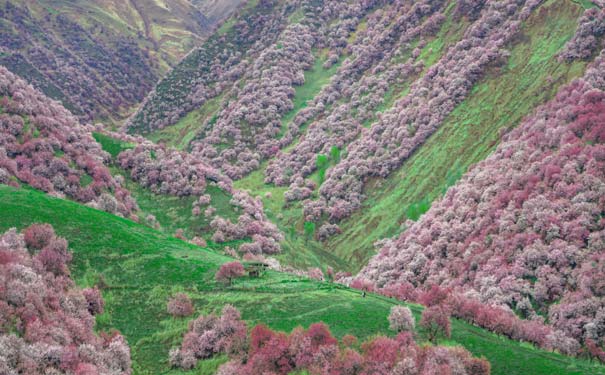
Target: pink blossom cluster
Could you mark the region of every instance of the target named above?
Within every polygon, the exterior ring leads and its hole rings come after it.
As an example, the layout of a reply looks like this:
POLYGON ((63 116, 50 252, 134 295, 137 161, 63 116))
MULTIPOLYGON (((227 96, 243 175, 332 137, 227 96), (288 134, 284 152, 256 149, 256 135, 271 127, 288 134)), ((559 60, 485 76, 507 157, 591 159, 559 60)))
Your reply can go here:
POLYGON ((0 117, 0 183, 16 185, 18 181, 57 196, 71 198, 103 210, 127 216, 138 207, 128 192, 114 179, 104 164, 110 158, 90 134, 90 128, 79 124, 77 119, 58 103, 51 100, 3 67, 0 67, 0 106, 2 110, 0 117), (91 181, 87 184, 83 183, 83 177, 89 177, 91 181))
POLYGON ((199 359, 207 359, 218 353, 224 353, 231 354, 240 352, 244 346, 246 340, 247 330, 246 325, 241 319, 240 313, 237 309, 230 305, 225 305, 220 316, 211 315, 201 316, 190 322, 188 331, 185 335, 182 344, 180 348, 173 348, 170 352, 169 356, 170 364, 175 367, 186 369, 190 369, 194 367, 199 359))
POLYGON ((473 358, 469 352, 460 347, 420 346, 415 343, 411 332, 401 332, 394 338, 379 336, 360 344, 360 352, 353 347, 358 342, 354 336, 345 335, 340 346, 337 339, 333 337, 328 327, 322 323, 314 323, 306 330, 301 327, 296 328, 289 334, 273 331, 263 325, 258 325, 251 330, 248 342, 248 350, 233 354, 230 361, 220 367, 218 371, 218 375, 253 375, 288 374, 298 371, 305 371, 311 375, 350 374, 371 374, 380 375, 403 374, 449 374, 453 372, 470 375, 486 375, 490 373, 490 364, 486 360, 473 358))
POLYGON ((186 317, 192 315, 194 311, 194 307, 192 302, 188 295, 184 293, 177 293, 168 300, 167 307, 167 312, 174 317, 186 317))
POLYGON ((576 59, 589 59, 598 49, 598 39, 605 34, 605 11, 601 8, 591 8, 586 10, 580 18, 578 27, 572 39, 568 41, 560 55, 560 58, 569 61, 576 59))
POLYGON ((447 303, 453 316, 463 319, 471 323, 514 340, 529 342, 539 347, 549 350, 556 350, 565 355, 578 355, 580 352, 580 345, 578 341, 566 335, 563 331, 555 330, 551 327, 547 325, 540 319, 528 320, 521 319, 508 309, 479 302, 478 300, 467 297, 460 294, 453 294, 448 297, 447 303))
POLYGON ((487 0, 461 0, 456 2, 456 6, 455 13, 458 18, 465 17, 472 21, 476 20, 480 15, 480 13, 484 6, 487 0))
POLYGON ((234 190, 230 203, 242 210, 242 214, 238 218, 237 222, 233 223, 229 220, 217 216, 212 220, 211 226, 215 231, 211 240, 218 243, 229 241, 252 238, 252 242, 245 243, 239 246, 239 251, 243 253, 256 254, 275 254, 281 252, 281 247, 279 243, 283 240, 283 236, 275 224, 272 223, 265 215, 262 202, 260 198, 253 198, 244 191, 234 190))
POLYGON ((328 59, 324 65, 324 68, 329 68, 345 53, 349 42, 348 40, 352 32, 356 30, 364 17, 370 16, 372 11, 379 5, 383 5, 385 3, 378 0, 366 0, 351 2, 346 2, 335 0, 328 0, 323 2, 319 11, 320 17, 325 20, 331 20, 331 22, 324 22, 319 28, 319 34, 324 36, 319 42, 318 48, 329 48, 329 55, 328 59))
POLYGON ((23 235, 12 229, 0 236, 0 374, 15 374, 20 373, 33 375, 55 373, 86 374, 131 374, 130 351, 123 337, 116 333, 99 337, 94 332, 95 315, 103 311, 103 303, 98 289, 78 289, 69 276, 67 264, 71 258, 65 239, 56 236, 51 226, 37 224, 26 229, 23 235))
POLYGON ((492 155, 477 165, 418 221, 410 226, 397 238, 384 241, 381 250, 361 273, 361 277, 374 281, 380 287, 390 284, 408 284, 418 287, 434 284, 466 291, 480 301, 508 307, 525 316, 534 319, 547 314, 549 323, 559 330, 581 342, 589 338, 601 346, 605 331, 605 256, 605 221, 602 216, 605 197, 605 58, 602 54, 582 78, 564 87, 552 101, 540 107, 517 128, 510 132, 492 155))
POLYGON ((231 285, 233 279, 241 277, 245 274, 245 270, 243 265, 238 261, 232 261, 234 262, 223 263, 215 275, 215 281, 222 282, 231 285))
MULTIPOLYGON (((118 156, 118 163, 121 168, 130 172, 131 178, 142 186, 148 188, 154 193, 177 196, 200 196, 205 197, 204 193, 206 188, 207 180, 217 182, 227 191, 231 189, 231 180, 223 175, 217 170, 187 153, 164 147, 145 140, 140 140, 136 147, 121 152, 118 156)), ((208 203, 206 198, 202 198, 202 203, 208 203)))

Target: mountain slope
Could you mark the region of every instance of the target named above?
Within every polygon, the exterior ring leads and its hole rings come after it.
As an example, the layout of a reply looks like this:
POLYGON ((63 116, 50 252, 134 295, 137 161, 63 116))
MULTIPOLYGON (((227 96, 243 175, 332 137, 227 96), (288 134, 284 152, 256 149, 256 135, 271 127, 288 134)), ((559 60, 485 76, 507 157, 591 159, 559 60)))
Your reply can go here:
POLYGON ((211 23, 215 24, 222 20, 227 15, 240 4, 244 2, 241 0, 193 0, 192 2, 204 15, 211 23))
POLYGON ((109 157, 91 135, 89 127, 79 124, 76 118, 58 103, 49 99, 0 65, 0 183, 16 186, 27 185, 56 196, 67 197, 119 215, 128 216, 138 208, 130 195, 112 175, 105 164, 109 157))
POLYGON ((560 86, 582 75, 587 61, 577 60, 570 63, 559 61, 557 55, 575 32, 582 7, 567 1, 551 1, 543 4, 526 22, 521 28, 518 36, 509 45, 510 57, 507 65, 488 72, 485 78, 479 81, 467 98, 446 118, 440 128, 407 160, 387 179, 373 178, 363 192, 368 197, 360 209, 340 225, 343 233, 326 242, 326 247, 339 256, 346 259, 358 268, 362 267, 373 253, 373 244, 380 239, 400 234, 406 220, 417 220, 430 206, 433 201, 439 197, 464 174, 468 167, 486 158, 499 143, 501 134, 515 127, 538 105, 553 97, 557 92, 560 86))
MULTIPOLYGON (((287 262, 301 266, 326 263, 341 269, 358 270, 373 255, 373 242, 399 233, 406 219, 416 219, 473 164, 485 158, 499 142, 499 134, 518 125, 522 118, 554 95, 561 86, 583 73, 586 63, 593 58, 596 44, 586 44, 584 55, 565 59, 557 58, 577 30, 585 38, 601 39, 599 27, 577 26, 585 9, 594 5, 563 0, 553 0, 540 3, 478 2, 474 8, 451 2, 411 5, 405 2, 372 1, 357 9, 356 2, 303 1, 297 4, 276 30, 284 30, 276 39, 262 39, 254 53, 232 55, 233 66, 228 72, 218 70, 209 61, 223 43, 234 43, 228 27, 213 37, 215 47, 204 46, 205 60, 191 57, 174 70, 175 74, 162 81, 130 124, 129 131, 143 134, 150 139, 191 151, 194 156, 220 169, 234 179, 236 187, 261 197, 269 215, 284 231, 287 262), (184 79, 213 71, 217 82, 184 79), (317 18, 311 17, 305 7, 314 7, 317 18), (307 25, 316 25, 308 35, 307 25)), ((262 8, 254 7, 242 12, 246 23, 230 25, 248 29, 262 8)))
POLYGON ((230 85, 230 81, 238 79, 246 66, 246 58, 258 54, 278 36, 288 15, 294 9, 286 3, 282 4, 275 1, 252 1, 245 6, 240 16, 232 18, 226 22, 198 48, 192 51, 170 72, 155 87, 127 125, 129 131, 145 134, 174 124, 187 113, 206 104, 209 100, 219 95, 230 85))
POLYGON ((410 225, 398 238, 384 242, 381 251, 360 274, 381 284, 409 282, 416 286, 435 284, 459 289, 470 295, 477 295, 483 302, 508 306, 527 318, 542 316, 550 323, 578 340, 593 340, 599 345, 603 345, 602 313, 605 302, 605 292, 602 288, 605 198, 605 127, 603 119, 605 104, 605 59, 601 54, 583 77, 564 87, 553 100, 540 107, 517 128, 508 134, 492 155, 477 165, 416 223, 410 225))
POLYGON ((199 8, 207 4, 201 2, 195 6, 184 0, 170 0, 163 3, 143 0, 116 1, 112 0, 94 1, 81 0, 75 1, 22 1, 2 0, 0 4, 0 63, 32 83, 50 97, 60 101, 75 114, 87 120, 102 120, 116 122, 125 118, 148 93, 161 75, 204 38, 222 18, 226 16, 238 5, 239 1, 231 2, 213 14, 213 22, 207 19, 199 8))

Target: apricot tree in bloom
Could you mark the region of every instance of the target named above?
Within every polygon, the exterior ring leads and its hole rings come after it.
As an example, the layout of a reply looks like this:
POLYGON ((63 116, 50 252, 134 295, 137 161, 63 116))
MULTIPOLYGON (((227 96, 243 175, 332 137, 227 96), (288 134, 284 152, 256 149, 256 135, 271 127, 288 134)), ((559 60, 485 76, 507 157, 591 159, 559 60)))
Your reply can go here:
POLYGON ((194 307, 190 297, 183 293, 177 293, 168 300, 167 306, 167 310, 169 314, 175 317, 184 317, 192 315, 194 311, 194 307))
POLYGON ((388 317, 389 324, 389 328, 394 331, 399 332, 405 331, 409 332, 413 332, 415 327, 415 320, 413 315, 409 307, 397 305, 392 307, 390 313, 388 317))
POLYGON ((236 261, 223 264, 216 273, 215 278, 217 281, 226 283, 227 285, 231 285, 233 279, 243 276, 245 272, 243 266, 240 262, 236 261))

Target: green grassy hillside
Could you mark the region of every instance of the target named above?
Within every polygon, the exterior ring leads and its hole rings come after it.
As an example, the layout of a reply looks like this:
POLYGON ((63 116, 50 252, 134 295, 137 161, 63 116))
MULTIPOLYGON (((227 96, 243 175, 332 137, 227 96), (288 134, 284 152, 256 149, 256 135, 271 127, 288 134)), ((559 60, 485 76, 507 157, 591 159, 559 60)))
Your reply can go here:
MULTIPOLYGON (((306 326, 317 321, 325 321, 339 338, 348 333, 364 338, 381 333, 388 333, 387 314, 396 301, 371 294, 364 298, 356 291, 329 283, 321 283, 271 271, 259 279, 242 278, 229 287, 217 284, 213 277, 219 265, 230 259, 212 251, 191 245, 136 223, 68 201, 50 197, 37 191, 0 186, 0 231, 13 227, 22 228, 36 222, 50 222, 58 234, 67 238, 74 253, 74 260, 71 266, 72 275, 80 286, 101 285, 106 304, 106 312, 97 317, 97 328, 101 330, 116 328, 124 334, 132 349, 135 374, 157 374, 171 372, 166 363, 168 350, 179 343, 187 325, 187 319, 174 319, 166 313, 165 308, 168 297, 178 291, 183 291, 192 297, 198 313, 202 314, 220 310, 223 304, 230 303, 239 308, 250 325, 263 322, 273 328, 288 331, 298 325, 306 326)), ((605 368, 582 361, 534 349, 528 345, 511 341, 459 321, 454 321, 452 339, 444 344, 462 344, 475 355, 484 356, 492 363, 493 374, 605 374, 605 368)), ((225 359, 218 358, 200 363, 194 373, 202 374, 209 373, 225 359)), ((419 306, 411 306, 417 317, 421 311, 419 306)))

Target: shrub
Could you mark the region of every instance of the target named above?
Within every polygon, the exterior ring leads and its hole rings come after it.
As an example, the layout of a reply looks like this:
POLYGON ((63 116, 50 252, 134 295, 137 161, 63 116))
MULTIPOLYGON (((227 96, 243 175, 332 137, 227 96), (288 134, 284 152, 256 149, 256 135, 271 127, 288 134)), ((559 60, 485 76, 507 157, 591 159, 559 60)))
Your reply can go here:
POLYGON ((167 309, 168 313, 174 317, 186 317, 192 315, 194 311, 194 307, 192 302, 190 298, 186 294, 182 293, 177 293, 176 295, 172 296, 169 300, 167 304, 167 309))
POLYGON ((49 244, 51 240, 55 237, 54 229, 48 224, 34 224, 25 229, 23 233, 25 242, 28 247, 33 249, 40 250, 49 244))
POLYGON ((67 265, 71 260, 72 256, 67 247, 68 246, 67 242, 64 238, 54 237, 49 242, 36 256, 36 258, 44 267, 48 271, 60 276, 62 274, 67 275, 69 272, 67 265))
POLYGON ((88 306, 87 308, 91 315, 95 315, 102 314, 104 310, 104 302, 102 298, 101 293, 99 289, 95 287, 96 288, 87 288, 82 291, 88 306))

